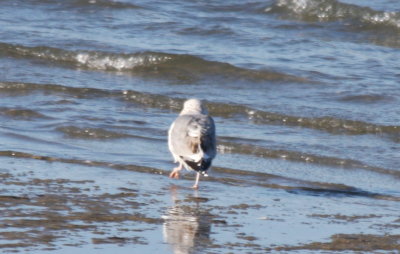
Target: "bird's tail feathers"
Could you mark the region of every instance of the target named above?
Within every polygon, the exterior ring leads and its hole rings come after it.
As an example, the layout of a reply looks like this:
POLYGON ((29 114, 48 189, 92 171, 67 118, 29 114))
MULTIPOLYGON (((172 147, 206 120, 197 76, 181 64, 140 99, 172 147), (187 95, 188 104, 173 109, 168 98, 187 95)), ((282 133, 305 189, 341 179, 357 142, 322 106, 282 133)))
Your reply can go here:
POLYGON ((211 164, 211 159, 208 159, 204 158, 199 161, 198 162, 190 160, 184 160, 184 161, 189 168, 201 173, 206 176, 207 176, 206 171, 210 168, 211 164))

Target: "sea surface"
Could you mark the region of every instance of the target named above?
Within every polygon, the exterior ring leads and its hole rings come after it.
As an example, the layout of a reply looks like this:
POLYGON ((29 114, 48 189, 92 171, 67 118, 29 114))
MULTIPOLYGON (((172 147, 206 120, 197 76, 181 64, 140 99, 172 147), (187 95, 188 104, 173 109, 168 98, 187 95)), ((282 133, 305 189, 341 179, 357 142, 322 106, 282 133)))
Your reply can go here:
POLYGON ((216 253, 299 253, 364 252, 394 253, 400 250, 400 5, 397 0, 304 0, 226 1, 86 0, 1 0, 0 9, 0 252, 43 253, 216 253), (218 153, 208 177, 202 177, 199 191, 190 189, 195 175, 188 172, 179 181, 167 177, 174 165, 167 146, 167 130, 181 109, 183 101, 193 97, 203 99, 216 123, 218 153))

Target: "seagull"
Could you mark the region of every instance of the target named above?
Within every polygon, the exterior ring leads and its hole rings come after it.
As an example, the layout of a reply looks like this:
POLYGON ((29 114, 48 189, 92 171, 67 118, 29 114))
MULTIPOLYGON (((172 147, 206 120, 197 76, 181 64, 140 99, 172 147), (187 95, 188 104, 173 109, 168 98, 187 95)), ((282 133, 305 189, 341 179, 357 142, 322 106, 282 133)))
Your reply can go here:
POLYGON ((179 177, 179 173, 184 167, 188 170, 193 170, 197 172, 195 183, 192 188, 197 189, 200 177, 200 173, 207 177, 206 171, 210 168, 212 161, 216 155, 216 144, 215 125, 213 120, 208 114, 207 110, 200 100, 196 99, 190 99, 184 102, 183 108, 179 115, 169 128, 168 135, 168 146, 175 163, 179 163, 178 167, 175 167, 168 177, 178 179, 179 177))

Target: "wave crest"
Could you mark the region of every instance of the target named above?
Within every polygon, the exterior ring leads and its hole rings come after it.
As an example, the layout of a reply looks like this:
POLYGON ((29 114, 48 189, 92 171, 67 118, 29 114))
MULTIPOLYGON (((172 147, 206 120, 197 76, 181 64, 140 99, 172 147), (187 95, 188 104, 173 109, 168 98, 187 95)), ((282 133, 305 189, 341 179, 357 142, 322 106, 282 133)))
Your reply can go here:
POLYGON ((344 3, 334 0, 278 0, 272 6, 267 8, 265 11, 269 13, 277 13, 290 18, 298 19, 303 21, 318 22, 340 21, 345 20, 350 20, 354 21, 353 25, 370 27, 371 26, 383 26, 400 29, 400 13, 394 12, 377 11, 367 7, 363 7, 351 4, 344 3))
POLYGON ((83 52, 75 54, 74 59, 79 67, 85 67, 90 69, 103 70, 111 70, 122 71, 133 70, 139 67, 147 67, 154 66, 159 64, 164 63, 172 59, 172 57, 167 55, 152 53, 140 53, 131 55, 113 54, 108 54, 92 52, 83 52))
POLYGON ((186 81, 218 77, 230 80, 272 81, 275 82, 297 82, 302 83, 310 81, 305 78, 268 70, 256 70, 238 67, 228 63, 206 60, 197 56, 181 54, 173 54, 158 52, 143 52, 126 54, 94 51, 73 51, 49 47, 31 47, 2 43, 0 43, 0 54, 17 58, 28 58, 39 59, 45 64, 58 64, 75 68, 79 68, 95 70, 125 72, 140 76, 156 78, 171 78, 186 81))

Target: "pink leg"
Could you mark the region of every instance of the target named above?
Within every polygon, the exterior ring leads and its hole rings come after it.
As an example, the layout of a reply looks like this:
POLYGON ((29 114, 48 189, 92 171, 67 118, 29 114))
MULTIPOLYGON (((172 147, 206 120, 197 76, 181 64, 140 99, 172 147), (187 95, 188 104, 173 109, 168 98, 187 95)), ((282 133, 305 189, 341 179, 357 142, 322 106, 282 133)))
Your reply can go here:
POLYGON ((173 169, 174 170, 170 173, 169 177, 172 178, 179 179, 179 171, 182 170, 183 166, 183 164, 181 163, 179 163, 179 166, 173 169))
POLYGON ((198 189, 198 185, 200 177, 200 173, 198 171, 197 173, 195 183, 192 187, 194 189, 198 189))

